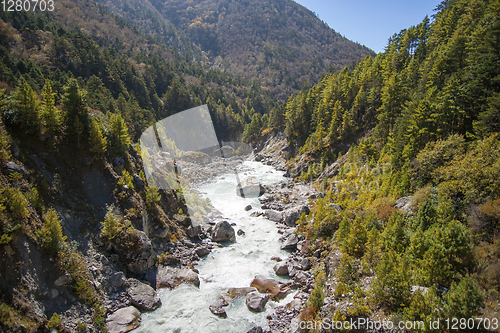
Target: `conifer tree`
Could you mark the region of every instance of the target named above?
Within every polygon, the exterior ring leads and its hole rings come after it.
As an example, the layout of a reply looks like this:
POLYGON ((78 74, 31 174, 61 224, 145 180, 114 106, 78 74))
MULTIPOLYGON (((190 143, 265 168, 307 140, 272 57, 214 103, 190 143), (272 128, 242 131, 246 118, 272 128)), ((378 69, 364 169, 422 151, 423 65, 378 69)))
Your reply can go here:
POLYGON ((103 154, 107 149, 107 141, 100 128, 99 125, 98 121, 94 118, 91 122, 90 127, 90 136, 89 141, 90 151, 97 154, 103 154))
POLYGON ((40 125, 40 103, 37 97, 36 93, 24 78, 21 78, 21 81, 19 85, 14 94, 15 106, 19 113, 21 126, 27 133, 32 134, 39 134, 41 126, 40 125))
POLYGON ((131 140, 129 135, 127 126, 124 120, 121 115, 117 113, 118 114, 110 114, 110 133, 112 138, 113 144, 116 149, 121 152, 125 152, 131 140))
POLYGON ((47 79, 42 91, 42 115, 44 123, 44 132, 53 138, 55 136, 60 133, 60 130, 62 122, 61 113, 55 106, 55 93, 53 92, 51 82, 47 79))
POLYGON ((89 118, 86 103, 86 91, 80 89, 78 83, 75 79, 70 79, 65 89, 65 93, 63 97, 63 104, 66 111, 66 118, 67 134, 71 137, 76 138, 78 146, 79 147, 80 140, 82 136, 87 136, 89 128, 89 118))

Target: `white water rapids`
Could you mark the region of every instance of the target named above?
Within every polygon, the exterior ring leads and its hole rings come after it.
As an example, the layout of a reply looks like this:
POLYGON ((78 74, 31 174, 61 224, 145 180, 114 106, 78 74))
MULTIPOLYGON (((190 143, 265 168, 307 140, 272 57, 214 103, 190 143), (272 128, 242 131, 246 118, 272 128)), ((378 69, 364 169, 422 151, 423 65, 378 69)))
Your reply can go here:
MULTIPOLYGON (((273 269, 276 262, 271 260, 271 256, 278 256, 284 259, 288 256, 288 252, 280 250, 278 239, 280 235, 274 223, 262 217, 251 217, 250 214, 261 206, 257 198, 241 198, 236 195, 236 178, 234 174, 220 176, 216 181, 198 188, 223 215, 225 220, 236 223, 235 230, 242 229, 246 235, 236 237, 236 242, 220 248, 216 248, 204 259, 200 261, 198 266, 200 282, 199 288, 189 285, 182 285, 173 290, 161 289, 158 293, 162 301, 162 306, 154 312, 142 314, 142 324, 135 332, 167 332, 234 333, 245 332, 255 326, 265 326, 267 322, 266 316, 273 312, 273 308, 278 305, 284 305, 293 299, 292 293, 278 303, 269 300, 263 312, 259 313, 250 312, 246 307, 244 297, 237 298, 226 307, 227 318, 220 318, 211 313, 209 306, 213 304, 217 305, 219 296, 227 289, 233 287, 248 287, 256 274, 262 274, 284 282, 284 279, 275 275, 273 269), (250 204, 254 208, 248 212, 243 209, 250 204)), ((257 162, 244 162, 244 166, 251 170, 238 175, 241 180, 248 176, 254 176, 264 185, 274 183, 283 179, 283 173, 257 162)))

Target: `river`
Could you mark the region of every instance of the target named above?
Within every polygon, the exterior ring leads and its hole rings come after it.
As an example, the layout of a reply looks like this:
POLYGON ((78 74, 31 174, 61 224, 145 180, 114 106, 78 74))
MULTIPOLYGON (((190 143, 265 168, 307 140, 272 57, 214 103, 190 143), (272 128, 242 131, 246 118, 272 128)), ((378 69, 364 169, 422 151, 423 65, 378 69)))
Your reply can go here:
MULTIPOLYGON (((244 297, 240 297, 224 308, 228 318, 219 318, 211 313, 209 306, 216 303, 222 292, 232 287, 248 287, 256 274, 262 274, 283 281, 282 277, 278 277, 274 274, 273 267, 276 263, 271 257, 278 256, 284 259, 288 256, 287 252, 280 249, 278 241, 280 235, 274 223, 262 217, 251 217, 250 214, 261 206, 257 198, 242 198, 236 195, 236 178, 233 174, 219 176, 215 181, 204 185, 198 189, 204 197, 209 198, 213 206, 220 211, 228 222, 236 223, 235 230, 242 229, 246 235, 236 237, 236 242, 214 250, 204 259, 200 261, 198 266, 200 282, 199 288, 189 285, 182 285, 173 290, 161 289, 158 293, 162 301, 162 306, 153 312, 143 314, 141 326, 134 332, 198 332, 203 333, 218 332, 244 333, 255 326, 265 326, 267 322, 266 316, 273 312, 274 306, 286 304, 294 298, 292 293, 278 303, 269 300, 263 312, 259 313, 250 312, 246 307, 244 297), (250 204, 254 208, 247 212, 244 208, 250 204)), ((277 182, 283 179, 283 172, 257 162, 244 161, 245 172, 239 174, 240 179, 253 175, 264 185, 277 182)))

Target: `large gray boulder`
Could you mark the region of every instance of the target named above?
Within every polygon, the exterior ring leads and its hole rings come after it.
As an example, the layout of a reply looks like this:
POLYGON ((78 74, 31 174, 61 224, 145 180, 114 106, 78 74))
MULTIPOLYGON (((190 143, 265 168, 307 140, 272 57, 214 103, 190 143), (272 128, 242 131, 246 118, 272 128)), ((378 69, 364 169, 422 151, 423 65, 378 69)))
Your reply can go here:
POLYGON ((287 249, 292 249, 296 247, 299 241, 298 236, 294 233, 295 229, 295 228, 287 230, 286 230, 283 235, 279 238, 279 242, 283 243, 282 244, 281 248, 282 250, 287 249))
POLYGON ((268 209, 270 210, 266 210, 265 213, 266 218, 274 222, 281 222, 283 218, 283 213, 274 210, 268 209))
POLYGON ((139 281, 132 278, 127 280, 127 287, 126 291, 132 304, 138 308, 145 311, 152 311, 156 309, 161 306, 161 301, 156 292, 152 287, 139 281))
POLYGON ((273 269, 274 269, 276 275, 281 276, 289 275, 288 274, 288 264, 285 262, 280 262, 275 265, 273 269))
POLYGON ((222 221, 217 223, 213 230, 212 235, 212 240, 216 242, 231 242, 235 241, 236 237, 235 236, 235 232, 231 225, 226 221, 222 221))
POLYGON ((156 289, 167 288, 172 289, 178 286, 183 283, 187 283, 199 287, 200 281, 198 276, 195 272, 190 269, 186 268, 179 268, 167 266, 159 265, 156 277, 156 289))
POLYGON ((236 189, 236 193, 238 196, 245 197, 251 197, 260 196, 265 193, 265 189, 255 177, 247 177, 238 184, 236 189))
POLYGON ((300 217, 302 213, 309 214, 310 211, 308 206, 306 205, 300 205, 302 206, 298 206, 286 209, 283 213, 283 224, 284 222, 287 226, 294 227, 296 224, 296 222, 300 217))
POLYGON ((247 293, 245 302, 248 309, 253 312, 262 312, 268 300, 268 296, 264 294, 260 294, 259 292, 255 291, 254 292, 247 293))
POLYGON ((141 314, 139 310, 132 306, 130 306, 118 310, 111 315, 107 317, 106 322, 106 326, 109 333, 125 333, 133 330, 139 327, 141 319, 141 314))

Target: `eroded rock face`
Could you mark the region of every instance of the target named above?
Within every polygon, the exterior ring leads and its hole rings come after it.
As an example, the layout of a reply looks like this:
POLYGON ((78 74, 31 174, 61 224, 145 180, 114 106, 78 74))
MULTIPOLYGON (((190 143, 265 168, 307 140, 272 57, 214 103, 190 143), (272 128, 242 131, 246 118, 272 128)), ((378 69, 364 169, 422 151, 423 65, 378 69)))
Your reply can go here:
POLYGON ((218 242, 231 242, 235 241, 235 232, 231 225, 226 221, 222 221, 217 223, 213 230, 212 235, 212 240, 218 242))
POLYGON ((257 312, 262 312, 268 300, 268 296, 264 294, 262 294, 256 291, 246 294, 246 298, 245 302, 247 307, 250 311, 257 312))
POLYGON ((152 311, 156 309, 161 306, 161 301, 156 292, 152 287, 139 281, 132 278, 127 280, 127 284, 128 286, 126 290, 132 304, 138 308, 145 311, 152 311))
POLYGON ((106 325, 109 333, 125 333, 133 330, 138 327, 139 327, 141 319, 141 314, 139 310, 132 306, 130 306, 118 310, 111 315, 106 319, 106 325))
POLYGON ((144 232, 135 229, 130 232, 125 230, 120 233, 113 241, 112 245, 119 254, 121 259, 126 265, 128 270, 134 274, 140 275, 145 274, 148 270, 154 266, 156 258, 151 242, 144 232))
POLYGON ((200 283, 198 275, 190 269, 186 268, 179 268, 167 266, 159 265, 156 278, 156 289, 167 288, 172 289, 178 286, 183 283, 187 283, 199 287, 200 283))
POLYGON ((260 196, 265 193, 265 189, 255 177, 247 177, 238 184, 236 189, 236 193, 238 196, 245 197, 249 197, 260 196))

